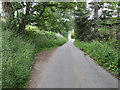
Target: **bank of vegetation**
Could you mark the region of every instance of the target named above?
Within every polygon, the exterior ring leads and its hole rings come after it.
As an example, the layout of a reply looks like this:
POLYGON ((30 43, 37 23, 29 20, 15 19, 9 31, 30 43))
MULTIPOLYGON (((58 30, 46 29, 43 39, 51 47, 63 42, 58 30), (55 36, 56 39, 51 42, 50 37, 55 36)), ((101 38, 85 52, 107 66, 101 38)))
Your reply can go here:
POLYGON ((76 47, 80 48, 82 50, 88 55, 95 60, 98 64, 102 66, 111 72, 113 72, 111 73, 117 77, 118 74, 120 74, 120 72, 118 68, 118 65, 119 61, 118 61, 120 58, 118 55, 118 50, 114 48, 113 48, 115 44, 113 41, 112 45, 113 44, 112 46, 110 41, 109 45, 107 41, 107 43, 105 42, 94 41, 89 43, 87 42, 80 42, 76 40, 74 43, 76 47))
POLYGON ((34 33, 31 31, 27 31, 26 29, 26 34, 19 35, 15 34, 10 30, 7 29, 2 32, 2 51, 3 56, 2 57, 2 76, 2 84, 3 88, 9 88, 7 87, 16 88, 20 88, 25 87, 26 82, 31 78, 29 78, 31 70, 31 69, 35 55, 39 52, 43 50, 49 49, 50 48, 54 48, 62 45, 67 42, 67 40, 66 38, 62 38, 58 36, 53 32, 43 31, 38 32, 34 31, 34 33))

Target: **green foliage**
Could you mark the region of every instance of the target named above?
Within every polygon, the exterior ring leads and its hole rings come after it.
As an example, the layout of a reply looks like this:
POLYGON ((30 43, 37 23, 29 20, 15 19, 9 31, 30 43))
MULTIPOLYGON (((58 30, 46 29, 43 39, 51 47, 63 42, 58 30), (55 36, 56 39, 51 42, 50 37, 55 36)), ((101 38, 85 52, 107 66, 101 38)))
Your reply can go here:
POLYGON ((33 56, 34 50, 34 45, 31 45, 29 42, 22 38, 13 34, 12 32, 8 31, 3 31, 3 60, 2 64, 3 66, 2 73, 3 77, 2 78, 2 82, 3 88, 11 87, 11 88, 15 87, 18 88, 23 87, 23 86, 28 79, 30 70, 32 63, 33 56))
POLYGON ((97 30, 102 34, 109 34, 109 29, 105 27, 102 27, 97 30))
POLYGON ((33 59, 36 53, 38 53, 38 51, 40 51, 46 48, 49 48, 59 46, 64 44, 67 40, 64 38, 57 37, 54 32, 49 32, 41 31, 40 33, 33 31, 35 32, 30 31, 26 31, 26 33, 21 36, 19 35, 15 35, 12 31, 8 30, 5 30, 2 32, 3 36, 3 44, 2 42, 3 50, 3 58, 2 63, 3 67, 2 72, 2 84, 3 88, 23 88, 28 80, 29 80, 30 73, 32 65, 33 59))
POLYGON ((39 28, 35 26, 27 25, 25 29, 28 30, 34 31, 32 30, 36 31, 34 30, 39 30, 39 28))
POLYGON ((62 35, 66 38, 68 38, 68 32, 64 30, 60 30, 61 35, 62 35))
POLYGON ((87 41, 91 39, 91 35, 90 34, 92 33, 92 29, 90 25, 91 23, 91 21, 87 18, 89 18, 87 8, 86 10, 85 4, 87 3, 81 2, 83 3, 78 3, 78 7, 79 7, 75 12, 75 34, 76 38, 83 41, 87 41))
MULTIPOLYGON (((114 48, 113 49, 113 45, 111 48, 111 45, 105 42, 101 42, 95 41, 89 43, 87 42, 79 42, 77 39, 74 44, 75 44, 75 46, 83 50, 93 58, 97 61, 96 62, 105 67, 109 70, 113 72, 114 74, 119 75, 120 73, 118 66, 118 61, 120 58, 118 55, 118 50, 114 48)), ((112 40, 111 43, 113 43, 112 40)))
POLYGON ((2 30, 2 22, 0 20, 0 89, 2 89, 2 32, 1 34, 2 30))
POLYGON ((73 32, 72 31, 71 38, 75 38, 75 33, 73 32))
POLYGON ((33 25, 38 26, 40 30, 51 31, 56 32, 60 32, 60 30, 63 30, 67 32, 70 30, 74 29, 73 28, 72 26, 73 22, 72 23, 73 19, 70 17, 73 16, 72 11, 70 10, 74 9, 75 5, 75 3, 71 3, 69 2, 65 3, 55 2, 40 2, 42 3, 36 2, 23 2, 25 3, 21 2, 4 2, 6 3, 2 3, 4 7, 8 7, 4 9, 4 10, 6 14, 6 18, 8 14, 8 16, 11 16, 7 19, 11 22, 7 22, 9 23, 9 28, 10 26, 13 30, 13 28, 20 33, 24 32, 26 25, 30 25, 29 24, 33 25), (26 8, 26 10, 23 9, 26 8), (10 9, 7 9, 8 8, 10 9))

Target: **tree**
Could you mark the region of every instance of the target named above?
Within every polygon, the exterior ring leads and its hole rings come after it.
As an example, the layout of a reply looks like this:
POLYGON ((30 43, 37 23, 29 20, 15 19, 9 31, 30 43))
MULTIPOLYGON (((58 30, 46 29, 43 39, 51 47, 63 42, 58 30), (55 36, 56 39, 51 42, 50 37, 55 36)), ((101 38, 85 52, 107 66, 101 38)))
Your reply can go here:
POLYGON ((92 37, 97 40, 99 40, 100 36, 100 34, 98 30, 99 29, 100 17, 99 13, 100 15, 99 11, 102 7, 103 9, 103 3, 101 2, 93 2, 89 3, 90 5, 91 11, 93 14, 92 22, 93 24, 93 28, 92 37))
MULTIPOLYGON (((25 29, 26 25, 30 24, 38 26, 41 30, 44 30, 57 32, 61 32, 61 30, 65 30, 66 32, 71 29, 73 28, 68 24, 71 24, 72 20, 71 17, 72 13, 71 10, 74 9, 74 3, 68 3, 52 2, 40 2, 42 3, 36 2, 9 2, 10 5, 8 6, 12 8, 13 9, 8 8, 7 10, 9 11, 3 10, 7 13, 8 12, 12 12, 13 18, 11 21, 11 17, 8 19, 12 22, 9 23, 10 26, 13 26, 17 28, 15 30, 19 32, 19 33, 23 33, 25 29), (67 15, 68 14, 70 15, 67 15)), ((4 7, 4 4, 3 5, 4 7)))
POLYGON ((75 31, 76 38, 77 38, 82 41, 90 41, 91 37, 91 33, 92 33, 90 24, 91 22, 89 19, 89 13, 87 9, 86 8, 86 3, 78 3, 78 6, 76 11, 75 12, 75 28, 76 26, 75 31))
POLYGON ((14 18, 14 11, 12 5, 12 3, 8 2, 2 2, 2 7, 4 11, 4 17, 7 21, 7 23, 9 27, 12 25, 10 24, 14 18))

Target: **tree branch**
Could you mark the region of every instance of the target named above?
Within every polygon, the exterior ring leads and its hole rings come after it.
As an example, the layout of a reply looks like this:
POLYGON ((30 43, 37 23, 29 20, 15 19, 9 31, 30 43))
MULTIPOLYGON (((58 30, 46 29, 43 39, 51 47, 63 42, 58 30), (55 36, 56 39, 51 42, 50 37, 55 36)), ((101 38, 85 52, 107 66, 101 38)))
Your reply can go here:
POLYGON ((47 6, 43 5, 43 10, 41 11, 39 16, 41 17, 43 14, 45 10, 46 7, 47 6))

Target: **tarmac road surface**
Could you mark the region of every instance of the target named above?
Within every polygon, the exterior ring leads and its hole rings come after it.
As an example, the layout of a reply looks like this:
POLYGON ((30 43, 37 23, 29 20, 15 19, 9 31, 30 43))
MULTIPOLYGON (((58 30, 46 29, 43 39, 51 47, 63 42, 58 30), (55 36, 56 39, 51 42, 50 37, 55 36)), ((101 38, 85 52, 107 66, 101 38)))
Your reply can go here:
MULTIPOLYGON (((88 56, 85 56, 83 51, 80 50, 74 46, 73 41, 74 40, 71 40, 67 42, 67 43, 60 47, 56 49, 52 56, 51 56, 46 64, 44 64, 45 69, 44 70, 42 73, 42 75, 40 75, 41 79, 37 79, 37 81, 35 84, 34 88, 118 88, 118 80, 113 76, 105 70, 100 66, 94 62, 95 61, 88 56)), ((34 77, 36 77, 35 74, 34 77)), ((37 76, 39 76, 38 74, 37 76)))

